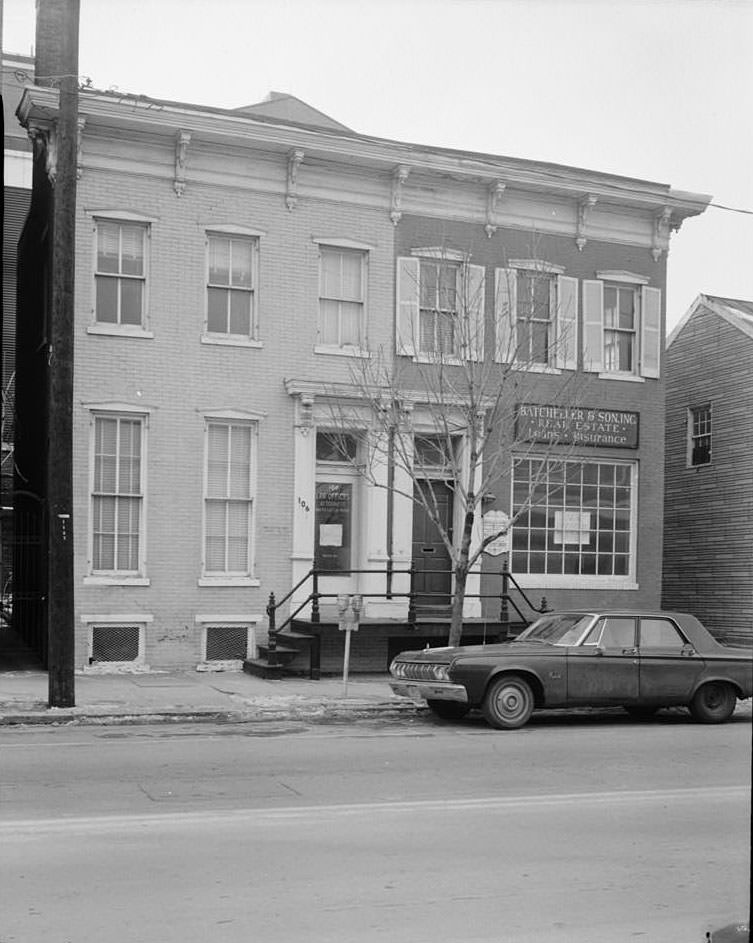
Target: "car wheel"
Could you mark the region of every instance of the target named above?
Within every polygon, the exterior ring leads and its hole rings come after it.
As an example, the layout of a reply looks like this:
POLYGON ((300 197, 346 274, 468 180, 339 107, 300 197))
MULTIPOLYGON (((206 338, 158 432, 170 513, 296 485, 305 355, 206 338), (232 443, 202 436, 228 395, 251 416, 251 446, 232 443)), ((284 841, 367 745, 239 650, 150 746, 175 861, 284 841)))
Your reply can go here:
POLYGON ((532 690, 528 682, 518 676, 511 675, 502 677, 492 682, 486 694, 483 705, 483 713, 488 723, 499 729, 518 729, 528 722, 534 709, 534 698, 532 690))
POLYGON ((659 707, 631 705, 626 705, 624 708, 627 713, 634 719, 648 719, 654 716, 659 709, 659 707))
POLYGON ((734 689, 728 684, 724 682, 710 682, 699 688, 689 705, 691 714, 696 721, 703 723, 720 723, 728 720, 733 713, 736 705, 736 695, 734 689))
POLYGON ((460 719, 468 713, 471 708, 466 704, 449 701, 427 699, 427 704, 431 711, 439 718, 447 720, 455 720, 460 719))

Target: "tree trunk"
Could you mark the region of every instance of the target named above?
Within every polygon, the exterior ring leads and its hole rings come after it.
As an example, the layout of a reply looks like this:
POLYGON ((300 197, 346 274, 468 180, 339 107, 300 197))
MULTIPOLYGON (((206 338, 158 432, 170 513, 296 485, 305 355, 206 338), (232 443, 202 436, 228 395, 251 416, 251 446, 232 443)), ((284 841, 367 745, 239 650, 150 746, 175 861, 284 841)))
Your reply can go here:
POLYGON ((468 573, 468 564, 471 540, 475 516, 473 508, 473 495, 469 494, 468 500, 470 507, 465 513, 458 560, 454 568, 455 583, 448 645, 455 646, 461 643, 463 628, 463 613, 468 573))

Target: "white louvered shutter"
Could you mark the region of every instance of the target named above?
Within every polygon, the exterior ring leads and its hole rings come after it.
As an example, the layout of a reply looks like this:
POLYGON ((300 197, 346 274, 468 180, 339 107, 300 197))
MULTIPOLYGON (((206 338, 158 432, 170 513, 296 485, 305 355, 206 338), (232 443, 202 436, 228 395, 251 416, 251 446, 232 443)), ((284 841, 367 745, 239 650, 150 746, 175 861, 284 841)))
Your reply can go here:
POLYGON ((485 267, 475 265, 468 265, 466 269, 466 287, 465 300, 467 317, 465 327, 467 334, 467 355, 470 360, 483 361, 484 355, 485 309, 485 267))
POLYGON ((415 258, 405 257, 397 260, 396 336, 396 354, 415 356, 416 350, 416 337, 418 326, 419 296, 419 260, 415 258))
POLYGON ((603 371, 603 282, 599 280, 583 280, 583 367, 585 371, 599 372, 603 371))
POLYGON ((557 281, 558 285, 555 364, 560 369, 577 370, 578 347, 577 342, 578 308, 578 279, 573 277, 559 276, 557 281))
POLYGON ((495 361, 502 363, 511 362, 515 359, 516 341, 516 288, 517 270, 513 269, 497 268, 495 272, 495 297, 494 301, 495 321, 495 361))
POLYGON ((661 335, 661 289, 644 286, 642 292, 641 351, 641 373, 642 377, 656 378, 660 377, 661 335))

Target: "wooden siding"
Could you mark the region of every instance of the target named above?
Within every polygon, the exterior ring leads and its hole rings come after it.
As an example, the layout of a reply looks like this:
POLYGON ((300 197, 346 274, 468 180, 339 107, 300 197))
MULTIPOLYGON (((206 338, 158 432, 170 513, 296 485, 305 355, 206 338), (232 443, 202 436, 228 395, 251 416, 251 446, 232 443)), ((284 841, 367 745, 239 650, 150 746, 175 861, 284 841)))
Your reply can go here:
POLYGON ((665 507, 662 605, 666 608, 693 612, 720 640, 753 642, 753 340, 717 315, 701 307, 681 331, 667 353, 665 507), (687 467, 687 409, 710 403, 712 408, 712 461, 707 466, 687 467))

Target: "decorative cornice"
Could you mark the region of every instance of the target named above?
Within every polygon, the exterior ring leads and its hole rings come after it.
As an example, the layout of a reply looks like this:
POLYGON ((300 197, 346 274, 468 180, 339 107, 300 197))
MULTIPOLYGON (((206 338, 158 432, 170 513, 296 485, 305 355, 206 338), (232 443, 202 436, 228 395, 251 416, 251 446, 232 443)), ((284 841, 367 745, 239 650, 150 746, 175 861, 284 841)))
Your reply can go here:
POLYGON ((286 196, 285 200, 287 209, 292 211, 297 203, 297 181, 299 168, 304 159, 304 151, 299 149, 294 149, 289 152, 288 156, 287 173, 286 196))
POLYGON ((488 186, 487 191, 486 222, 485 231, 489 239, 496 231, 499 224, 497 216, 499 212, 502 199, 506 189, 506 184, 499 180, 495 180, 488 186))
POLYGON ((393 225, 397 225, 402 216, 402 194, 403 188, 409 176, 411 168, 406 165, 400 165, 394 169, 392 176, 391 206, 390 217, 393 225))
POLYGON ((576 245, 579 251, 582 251, 587 242, 586 227, 589 212, 598 201, 598 197, 592 194, 588 194, 585 198, 581 199, 578 203, 578 215, 577 222, 576 245))
POLYGON ((177 196, 181 197, 185 191, 186 181, 185 170, 186 172, 187 152, 188 146, 191 140, 191 134, 181 129, 176 136, 175 149, 175 172, 173 184, 174 189, 177 196))

